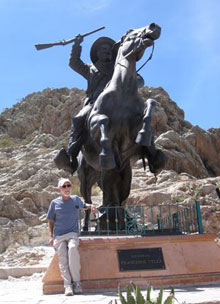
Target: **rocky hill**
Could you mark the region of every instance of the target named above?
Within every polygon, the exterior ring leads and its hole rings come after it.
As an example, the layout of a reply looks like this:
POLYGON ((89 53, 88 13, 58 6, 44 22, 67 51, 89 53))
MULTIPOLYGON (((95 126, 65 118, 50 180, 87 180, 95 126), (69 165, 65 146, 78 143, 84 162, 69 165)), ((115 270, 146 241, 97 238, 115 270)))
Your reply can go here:
MULTIPOLYGON (((48 232, 45 217, 50 201, 57 195, 56 191, 57 179, 62 176, 72 178, 76 186, 74 191, 78 191, 78 181, 77 176, 70 176, 62 170, 57 170, 52 160, 59 149, 67 143, 72 117, 79 111, 82 106, 85 95, 84 90, 63 88, 59 89, 48 89, 41 92, 33 93, 27 96, 19 103, 9 109, 5 109, 0 116, 0 253, 4 253, 7 248, 14 248, 23 245, 42 245, 48 243, 48 232)), ((157 104, 152 123, 156 139, 156 145, 165 151, 169 159, 164 170, 160 172, 157 178, 148 170, 144 171, 140 162, 134 163, 132 188, 128 203, 132 203, 151 206, 155 206, 164 202, 169 203, 192 204, 196 199, 200 200, 205 232, 220 233, 220 201, 215 191, 216 187, 220 185, 220 128, 206 131, 197 126, 194 126, 184 119, 184 113, 162 88, 152 88, 144 87, 140 92, 145 99, 150 97, 156 100, 157 104)), ((95 190, 93 200, 101 205, 101 194, 95 190)))

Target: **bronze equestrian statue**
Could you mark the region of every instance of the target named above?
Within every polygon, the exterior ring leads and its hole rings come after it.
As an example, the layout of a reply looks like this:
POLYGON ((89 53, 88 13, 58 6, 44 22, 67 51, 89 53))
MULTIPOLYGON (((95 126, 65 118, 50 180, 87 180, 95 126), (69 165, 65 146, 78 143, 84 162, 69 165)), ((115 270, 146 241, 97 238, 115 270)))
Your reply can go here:
MULTIPOLYGON (((97 181, 103 193, 103 207, 111 206, 121 206, 128 197, 130 192, 132 175, 130 162, 133 159, 147 158, 150 170, 155 173, 165 165, 166 157, 161 150, 156 149, 150 124, 152 113, 156 103, 153 99, 149 99, 145 102, 138 93, 138 76, 136 70, 136 62, 140 60, 144 54, 146 48, 152 46, 155 40, 160 37, 161 28, 153 22, 148 26, 134 30, 130 30, 116 43, 105 49, 103 59, 109 56, 105 63, 110 63, 114 62, 114 69, 107 68, 110 80, 103 90, 98 95, 94 97, 82 125, 80 125, 80 131, 83 135, 78 148, 77 155, 80 149, 82 153, 79 157, 78 175, 81 183, 81 191, 86 203, 91 203, 91 187, 97 181)), ((68 153, 63 149, 56 158, 55 162, 59 168, 63 168, 68 167, 70 161, 72 168, 72 172, 77 168, 73 164, 73 159, 76 158, 76 153, 72 158, 71 143, 68 149, 68 153)), ((108 215, 113 228, 115 219, 114 210, 108 215)), ((121 215, 119 213, 119 228, 123 229, 124 223, 121 215)), ((88 212, 85 219, 84 230, 88 229, 88 212)), ((76 132, 77 122, 75 125, 73 120, 73 133, 76 132)), ((98 62, 91 56, 94 65, 98 62)), ((100 54, 96 49, 96 60, 100 54)), ((99 67, 95 66, 99 74, 104 71, 99 71, 99 67)), ((78 57, 79 60, 80 51, 78 57)))
MULTIPOLYGON (((75 71, 84 77, 88 81, 86 95, 83 108, 79 112, 72 120, 71 131, 67 151, 65 149, 61 149, 55 158, 55 162, 58 168, 69 172, 72 174, 76 171, 78 164, 77 157, 84 142, 86 130, 85 122, 88 115, 92 108, 95 101, 111 79, 113 74, 115 61, 117 53, 116 48, 113 48, 115 41, 107 37, 101 37, 96 40, 91 47, 90 54, 92 64, 87 64, 82 61, 81 56, 82 49, 81 44, 83 40, 83 35, 79 35, 74 38, 75 43, 73 45, 69 60, 69 66, 75 71)), ((144 85, 144 80, 138 73, 137 75, 138 83, 139 87, 144 85)))

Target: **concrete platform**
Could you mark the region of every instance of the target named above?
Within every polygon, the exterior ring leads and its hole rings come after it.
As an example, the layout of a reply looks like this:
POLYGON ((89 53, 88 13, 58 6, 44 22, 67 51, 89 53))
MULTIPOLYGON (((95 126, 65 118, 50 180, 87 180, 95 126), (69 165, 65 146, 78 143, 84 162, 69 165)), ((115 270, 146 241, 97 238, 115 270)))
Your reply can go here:
MULTIPOLYGON (((194 235, 162 236, 150 237, 119 237, 81 238, 79 248, 81 259, 81 279, 84 290, 88 291, 102 289, 117 289, 118 284, 125 287, 132 281, 140 286, 144 287, 149 283, 155 286, 178 286, 207 283, 214 282, 212 283, 220 282, 220 248, 215 240, 216 236, 212 234, 194 235), (161 248, 163 255, 165 265, 165 269, 138 270, 134 271, 120 271, 117 252, 124 249, 135 249, 146 248, 161 248)), ((55 255, 43 279, 43 294, 63 293, 63 281, 61 277, 57 261, 56 255, 55 255)))

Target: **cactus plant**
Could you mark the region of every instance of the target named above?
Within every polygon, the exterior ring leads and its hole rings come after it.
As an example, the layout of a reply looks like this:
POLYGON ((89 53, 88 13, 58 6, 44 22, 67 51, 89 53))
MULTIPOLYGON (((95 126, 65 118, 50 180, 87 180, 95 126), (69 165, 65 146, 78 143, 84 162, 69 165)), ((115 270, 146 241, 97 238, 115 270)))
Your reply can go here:
MULTIPOLYGON (((118 288, 118 292, 121 304, 162 304, 163 292, 163 288, 161 287, 158 295, 156 299, 151 299, 151 294, 153 287, 149 285, 150 286, 147 286, 146 298, 143 296, 139 287, 133 283, 132 282, 130 287, 129 285, 126 290, 126 297, 123 295, 119 284, 118 288)), ((175 299, 174 296, 174 289, 172 288, 170 294, 166 300, 165 300, 164 304, 173 304, 175 299)), ((115 300, 115 304, 118 304, 117 300, 115 300)), ((113 303, 111 301, 109 304, 113 303)))

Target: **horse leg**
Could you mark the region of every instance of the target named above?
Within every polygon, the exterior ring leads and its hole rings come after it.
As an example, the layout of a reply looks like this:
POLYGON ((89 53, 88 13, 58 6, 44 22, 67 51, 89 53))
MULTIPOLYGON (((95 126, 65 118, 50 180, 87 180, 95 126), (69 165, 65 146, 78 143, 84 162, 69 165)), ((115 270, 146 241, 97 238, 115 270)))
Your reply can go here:
POLYGON ((147 102, 147 110, 144 116, 143 120, 143 124, 142 128, 138 133, 135 142, 139 145, 149 147, 147 146, 151 146, 152 140, 152 136, 151 125, 150 127, 151 121, 152 113, 156 105, 156 104, 155 100, 151 99, 148 99, 147 102))
POLYGON ((156 148, 154 144, 154 140, 152 136, 152 141, 151 146, 147 147, 143 147, 144 149, 144 153, 148 160, 148 162, 149 168, 152 173, 157 174, 159 171, 160 170, 165 167, 166 161, 167 163, 168 158, 164 153, 162 150, 156 148))
POLYGON ((115 209, 114 207, 120 207, 124 201, 128 198, 130 191, 132 173, 130 163, 129 161, 126 166, 120 171, 115 169, 111 170, 103 170, 101 176, 103 195, 103 205, 101 208, 101 210, 105 211, 106 207, 113 207, 108 210, 109 220, 109 224, 112 230, 116 230, 116 225, 117 225, 119 230, 123 230, 125 226, 124 217, 124 211, 123 207, 115 209), (116 218, 118 223, 116 224, 116 218))
MULTIPOLYGON (((130 162, 128 162, 126 166, 120 171, 120 183, 117 183, 115 186, 117 187, 117 191, 119 196, 120 204, 121 207, 123 203, 126 199, 127 199, 130 193, 131 184, 132 176, 132 172, 130 162)), ((119 230, 124 230, 125 228, 125 217, 124 208, 120 208, 119 211, 118 216, 119 226, 119 230)))
MULTIPOLYGON (((83 197, 86 204, 92 204, 91 195, 91 190, 93 185, 98 181, 100 173, 95 170, 90 166, 87 163, 84 157, 80 151, 80 153, 78 158, 79 160, 79 164, 77 172, 78 173, 78 177, 80 181, 80 190, 82 197, 83 197)), ((85 210, 85 213, 83 227, 83 231, 88 231, 88 226, 90 214, 90 210, 85 210)))
POLYGON ((111 147, 111 143, 108 136, 108 129, 109 119, 106 115, 100 114, 93 116, 90 121, 91 130, 92 134, 98 127, 101 133, 100 143, 102 149, 100 154, 99 155, 99 164, 102 170, 103 169, 111 169, 115 168, 116 165, 113 153, 111 147))

